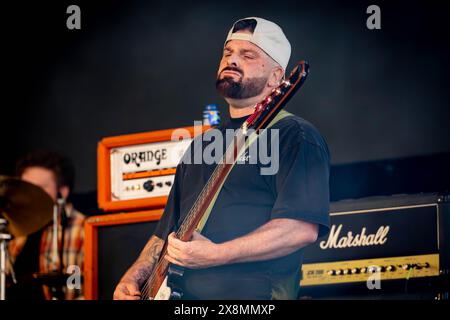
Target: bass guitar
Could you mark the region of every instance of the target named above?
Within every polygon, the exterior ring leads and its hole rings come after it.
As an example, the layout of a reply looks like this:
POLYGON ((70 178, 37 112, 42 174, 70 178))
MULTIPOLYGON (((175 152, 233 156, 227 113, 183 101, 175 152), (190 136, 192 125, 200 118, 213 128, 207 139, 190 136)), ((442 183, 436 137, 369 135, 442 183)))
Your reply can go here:
MULTIPOLYGON (((269 124, 282 109, 303 84, 309 72, 309 64, 305 61, 300 61, 291 72, 287 78, 264 99, 256 105, 254 111, 236 132, 233 140, 227 148, 222 157, 222 161, 219 162, 184 220, 176 232, 176 237, 183 241, 189 241, 212 201, 217 192, 221 187, 230 171, 237 160, 239 155, 245 147, 245 140, 248 132, 251 128, 256 134, 260 134, 269 124)), ((156 263, 150 276, 145 282, 141 290, 141 299, 146 300, 162 300, 177 299, 181 298, 183 294, 179 288, 175 285, 176 279, 183 276, 183 269, 168 262, 165 258, 167 254, 167 240, 163 247, 157 263, 156 263)))

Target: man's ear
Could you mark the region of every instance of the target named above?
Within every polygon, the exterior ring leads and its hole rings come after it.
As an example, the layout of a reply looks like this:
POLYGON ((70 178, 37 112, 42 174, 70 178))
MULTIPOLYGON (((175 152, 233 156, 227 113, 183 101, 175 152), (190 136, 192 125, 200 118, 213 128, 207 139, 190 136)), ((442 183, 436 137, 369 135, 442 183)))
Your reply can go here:
POLYGON ((69 195, 70 191, 69 187, 67 186, 63 186, 59 188, 59 191, 61 195, 64 199, 67 199, 69 195))
POLYGON ((276 88, 280 84, 282 79, 283 79, 284 74, 284 70, 279 66, 275 66, 272 70, 270 75, 268 83, 269 87, 274 88, 276 88))

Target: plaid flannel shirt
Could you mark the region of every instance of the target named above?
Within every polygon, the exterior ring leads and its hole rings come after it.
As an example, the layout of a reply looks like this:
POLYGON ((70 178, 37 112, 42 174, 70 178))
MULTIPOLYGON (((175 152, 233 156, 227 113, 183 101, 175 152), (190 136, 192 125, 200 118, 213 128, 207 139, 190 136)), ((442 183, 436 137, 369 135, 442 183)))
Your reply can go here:
MULTIPOLYGON (((85 216, 70 205, 66 205, 67 223, 64 232, 63 265, 63 271, 73 274, 75 270, 66 270, 70 266, 77 266, 81 276, 84 264, 84 252, 83 248, 84 240, 84 226, 85 216)), ((53 223, 44 228, 41 238, 39 261, 39 272, 44 273, 48 273, 59 269, 60 260, 59 253, 55 264, 52 253, 53 241, 53 223)), ((10 241, 9 246, 9 252, 13 263, 25 245, 26 237, 18 237, 10 241)), ((79 289, 74 288, 70 289, 66 286, 64 286, 65 299, 69 300, 82 298, 82 287, 79 289)), ((43 286, 44 294, 47 299, 52 299, 50 290, 47 286, 43 286)), ((58 223, 58 249, 60 248, 61 240, 61 227, 58 223)))

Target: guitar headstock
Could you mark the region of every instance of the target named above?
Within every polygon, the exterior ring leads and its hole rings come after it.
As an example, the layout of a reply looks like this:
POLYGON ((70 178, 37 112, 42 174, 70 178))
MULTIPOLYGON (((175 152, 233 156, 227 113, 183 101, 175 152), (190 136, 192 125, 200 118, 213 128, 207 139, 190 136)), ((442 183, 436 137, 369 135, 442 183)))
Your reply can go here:
POLYGON ((263 129, 264 125, 268 125, 268 124, 284 106, 293 95, 301 86, 306 79, 309 72, 309 64, 303 60, 297 63, 297 64, 286 79, 282 81, 280 85, 275 89, 259 103, 255 107, 255 111, 242 125, 245 132, 248 128, 257 129, 263 129))

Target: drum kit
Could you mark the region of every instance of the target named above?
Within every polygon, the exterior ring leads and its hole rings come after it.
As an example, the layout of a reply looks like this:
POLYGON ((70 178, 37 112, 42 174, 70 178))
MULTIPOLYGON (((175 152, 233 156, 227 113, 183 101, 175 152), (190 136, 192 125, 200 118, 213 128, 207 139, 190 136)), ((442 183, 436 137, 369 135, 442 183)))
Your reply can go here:
MULTIPOLYGON (((41 229, 50 223, 54 218, 55 209, 58 206, 44 190, 37 186, 19 179, 5 176, 0 176, 0 300, 5 300, 6 280, 6 265, 8 261, 11 267, 10 271, 13 283, 17 283, 12 266, 11 260, 9 256, 7 244, 14 237, 27 236, 41 229)), ((21 278, 21 281, 51 286, 63 286, 68 277, 59 270, 51 273, 34 273, 21 278)))

